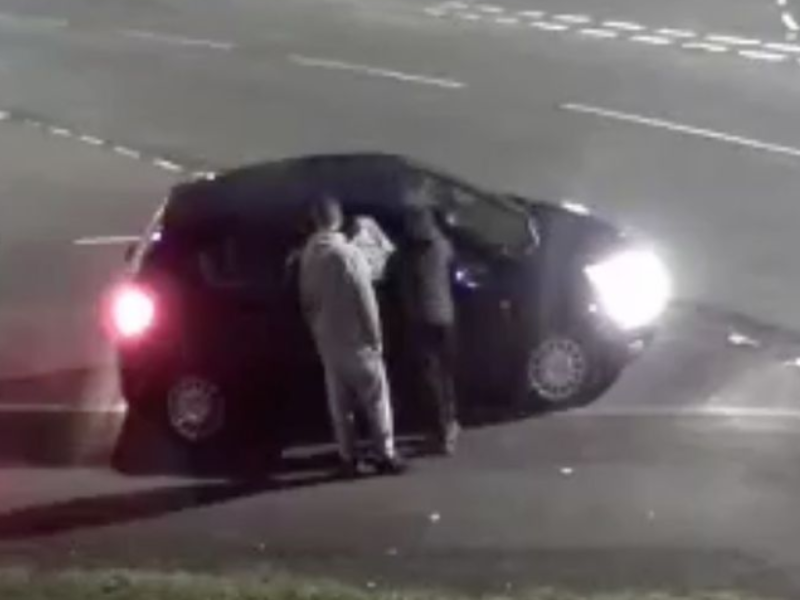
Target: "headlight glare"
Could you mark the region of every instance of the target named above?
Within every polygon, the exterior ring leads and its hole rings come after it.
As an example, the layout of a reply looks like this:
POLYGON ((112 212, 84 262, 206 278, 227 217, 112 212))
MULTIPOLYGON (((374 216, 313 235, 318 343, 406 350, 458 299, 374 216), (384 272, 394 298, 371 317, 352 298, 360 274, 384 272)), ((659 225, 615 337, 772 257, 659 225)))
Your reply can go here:
POLYGON ((669 273, 665 265, 655 253, 646 249, 631 248, 617 253, 602 261, 585 268, 585 273, 595 289, 600 306, 605 313, 623 329, 630 330, 651 324, 661 315, 666 308, 672 296, 672 285, 669 273))

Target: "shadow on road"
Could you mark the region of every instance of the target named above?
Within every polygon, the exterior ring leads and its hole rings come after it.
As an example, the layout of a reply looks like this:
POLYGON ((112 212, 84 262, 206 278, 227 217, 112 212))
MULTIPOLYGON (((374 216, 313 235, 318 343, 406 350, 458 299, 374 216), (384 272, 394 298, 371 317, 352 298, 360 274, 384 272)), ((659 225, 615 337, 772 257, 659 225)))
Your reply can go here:
POLYGON ((0 540, 10 540, 53 535, 111 525, 116 525, 175 513, 190 509, 217 504, 271 490, 287 489, 300 485, 307 486, 325 482, 328 478, 317 476, 294 482, 239 483, 207 482, 79 498, 31 506, 0 513, 0 540))

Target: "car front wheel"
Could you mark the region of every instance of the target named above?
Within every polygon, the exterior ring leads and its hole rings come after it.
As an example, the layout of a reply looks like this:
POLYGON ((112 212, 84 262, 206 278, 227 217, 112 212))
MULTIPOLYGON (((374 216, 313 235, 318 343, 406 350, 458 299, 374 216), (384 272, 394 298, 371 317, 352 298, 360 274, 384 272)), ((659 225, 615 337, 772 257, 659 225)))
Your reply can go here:
POLYGON ((567 408, 585 404, 594 400, 613 383, 617 373, 585 337, 573 332, 564 331, 549 333, 532 346, 528 354, 526 367, 527 383, 529 392, 541 408, 556 409, 567 408))

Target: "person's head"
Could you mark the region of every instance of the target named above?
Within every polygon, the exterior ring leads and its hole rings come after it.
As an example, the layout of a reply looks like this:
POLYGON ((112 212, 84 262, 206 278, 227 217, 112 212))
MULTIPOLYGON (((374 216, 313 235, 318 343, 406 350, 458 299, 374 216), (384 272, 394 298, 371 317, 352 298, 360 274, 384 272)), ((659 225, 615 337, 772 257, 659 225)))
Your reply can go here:
POLYGON ((343 234, 349 239, 351 239, 357 236, 361 228, 361 224, 357 216, 345 216, 343 224, 341 229, 343 234))
POLYGON ((326 195, 315 200, 312 205, 310 211, 311 221, 314 229, 318 231, 326 230, 333 231, 337 231, 342 228, 343 220, 343 212, 340 202, 334 196, 326 195))
POLYGON ((405 229, 407 234, 412 241, 419 242, 428 242, 436 239, 440 232, 434 215, 432 209, 420 207, 415 207, 408 210, 405 215, 405 229))

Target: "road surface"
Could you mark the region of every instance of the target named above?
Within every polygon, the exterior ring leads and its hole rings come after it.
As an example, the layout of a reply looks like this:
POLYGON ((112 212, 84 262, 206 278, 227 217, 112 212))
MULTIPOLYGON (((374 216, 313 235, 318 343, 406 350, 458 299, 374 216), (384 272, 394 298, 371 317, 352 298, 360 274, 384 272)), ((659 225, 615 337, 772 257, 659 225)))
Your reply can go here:
POLYGON ((503 591, 532 582, 599 587, 633 586, 753 588, 796 597, 800 532, 795 515, 800 425, 800 267, 798 263, 800 128, 795 114, 800 88, 800 50, 783 15, 794 3, 697 1, 665 3, 612 0, 445 2, 421 0, 231 0, 224 7, 210 0, 0 0, 0 405, 0 457, 5 465, 0 513, 0 554, 9 562, 187 565, 219 568, 270 563, 379 583, 413 580, 503 591), (479 427, 467 434, 461 454, 452 461, 419 460, 409 477, 348 484, 331 482, 315 455, 298 453, 278 479, 254 489, 167 473, 127 477, 106 467, 123 419, 97 314, 103 291, 118 269, 126 240, 136 235, 171 183, 203 170, 294 154, 360 149, 408 153, 483 183, 536 197, 575 200, 649 235, 674 269, 680 300, 656 346, 597 405, 571 413, 479 427))

